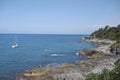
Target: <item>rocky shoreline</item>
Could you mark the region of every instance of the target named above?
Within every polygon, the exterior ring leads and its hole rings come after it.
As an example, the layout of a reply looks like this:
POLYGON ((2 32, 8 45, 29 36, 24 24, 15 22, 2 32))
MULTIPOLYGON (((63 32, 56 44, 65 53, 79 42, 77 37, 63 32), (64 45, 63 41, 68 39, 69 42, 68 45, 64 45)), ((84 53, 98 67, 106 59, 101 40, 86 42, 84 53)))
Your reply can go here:
POLYGON ((63 64, 56 66, 48 66, 40 68, 35 69, 28 71, 24 71, 26 72, 16 74, 16 80, 85 80, 86 75, 92 72, 96 73, 100 73, 102 70, 102 69, 106 68, 110 70, 114 68, 114 62, 118 60, 120 57, 120 56, 116 56, 115 54, 110 53, 109 49, 111 45, 115 43, 115 41, 107 40, 90 39, 88 39, 82 38, 81 41, 83 42, 87 42, 92 43, 98 46, 97 48, 91 49, 84 49, 76 54, 79 56, 87 56, 88 58, 88 60, 80 61, 73 64, 63 64))

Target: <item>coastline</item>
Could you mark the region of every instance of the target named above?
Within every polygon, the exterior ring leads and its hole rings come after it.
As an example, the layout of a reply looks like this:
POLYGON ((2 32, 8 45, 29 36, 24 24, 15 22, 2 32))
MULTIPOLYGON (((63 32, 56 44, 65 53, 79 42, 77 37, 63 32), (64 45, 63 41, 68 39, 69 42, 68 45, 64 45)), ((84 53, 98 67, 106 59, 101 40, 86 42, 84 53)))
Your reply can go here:
POLYGON ((85 76, 90 73, 92 72, 96 73, 100 73, 102 70, 102 69, 106 68, 110 70, 114 68, 114 63, 119 57, 120 59, 120 56, 117 56, 109 52, 109 47, 117 41, 105 40, 89 39, 82 38, 81 41, 83 42, 87 42, 97 45, 97 48, 91 49, 87 49, 80 51, 78 56, 87 56, 89 58, 90 59, 86 60, 79 61, 73 64, 63 64, 56 66, 46 66, 41 68, 37 68, 29 71, 24 71, 26 72, 16 74, 16 79, 27 80, 31 79, 34 80, 47 80, 45 79, 54 80, 71 80, 69 79, 76 80, 85 80, 85 76), (90 55, 88 54, 86 55, 86 53, 93 53, 94 51, 94 54, 90 55))

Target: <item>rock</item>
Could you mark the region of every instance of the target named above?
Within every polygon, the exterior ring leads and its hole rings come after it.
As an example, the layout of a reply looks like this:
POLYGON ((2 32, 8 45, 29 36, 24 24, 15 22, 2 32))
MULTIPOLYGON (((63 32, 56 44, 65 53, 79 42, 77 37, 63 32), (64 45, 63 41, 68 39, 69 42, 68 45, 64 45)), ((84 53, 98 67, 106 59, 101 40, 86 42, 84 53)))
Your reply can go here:
POLYGON ((119 59, 115 62, 114 63, 116 66, 119 62, 120 64, 120 59, 119 59))
POLYGON ((93 56, 93 54, 95 54, 100 53, 98 51, 91 49, 83 49, 79 54, 83 56, 86 56, 84 55, 89 56, 93 56))
POLYGON ((84 80, 85 78, 81 73, 75 72, 77 73, 63 73, 55 76, 55 80, 84 80))

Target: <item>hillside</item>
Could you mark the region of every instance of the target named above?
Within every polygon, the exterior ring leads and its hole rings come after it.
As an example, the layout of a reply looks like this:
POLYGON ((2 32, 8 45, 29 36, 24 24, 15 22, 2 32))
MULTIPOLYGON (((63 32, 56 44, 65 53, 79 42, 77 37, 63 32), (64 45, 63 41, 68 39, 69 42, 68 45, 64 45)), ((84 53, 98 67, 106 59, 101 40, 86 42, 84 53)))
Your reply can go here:
POLYGON ((114 40, 117 42, 111 46, 111 50, 112 49, 120 53, 120 24, 116 27, 111 27, 107 25, 107 26, 104 27, 106 28, 101 28, 98 30, 92 33, 90 37, 92 38, 103 39, 107 39, 114 40))
POLYGON ((100 28, 100 29, 96 31, 91 34, 91 38, 105 39, 107 39, 119 41, 120 39, 120 24, 116 27, 111 27, 107 25, 107 26, 104 27, 106 28, 100 28))

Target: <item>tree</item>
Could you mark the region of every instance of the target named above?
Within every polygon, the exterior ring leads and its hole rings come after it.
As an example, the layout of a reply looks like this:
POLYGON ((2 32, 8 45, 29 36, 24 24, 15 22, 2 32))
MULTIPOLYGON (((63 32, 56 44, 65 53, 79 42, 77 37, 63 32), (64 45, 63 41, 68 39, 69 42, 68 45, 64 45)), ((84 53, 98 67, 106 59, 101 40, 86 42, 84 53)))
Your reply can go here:
POLYGON ((110 26, 108 25, 104 27, 106 28, 104 29, 110 29, 110 26))
POLYGON ((120 29, 120 25, 119 23, 117 27, 120 29))

